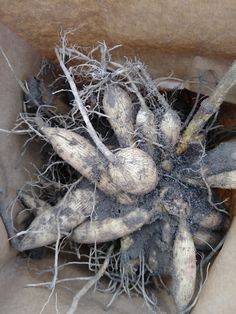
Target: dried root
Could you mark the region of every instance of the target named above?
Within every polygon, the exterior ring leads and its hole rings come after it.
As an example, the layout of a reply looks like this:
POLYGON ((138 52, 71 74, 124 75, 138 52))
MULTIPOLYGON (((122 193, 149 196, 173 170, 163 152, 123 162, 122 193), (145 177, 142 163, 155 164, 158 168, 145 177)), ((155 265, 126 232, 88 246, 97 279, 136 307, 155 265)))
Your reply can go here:
POLYGON ((67 310, 67 314, 72 314, 76 312, 77 311, 77 307, 80 300, 89 290, 92 286, 96 284, 104 274, 108 266, 109 262, 110 256, 114 248, 114 247, 112 244, 108 251, 106 258, 103 264, 97 273, 94 277, 94 278, 89 281, 74 297, 71 305, 68 311, 67 310))

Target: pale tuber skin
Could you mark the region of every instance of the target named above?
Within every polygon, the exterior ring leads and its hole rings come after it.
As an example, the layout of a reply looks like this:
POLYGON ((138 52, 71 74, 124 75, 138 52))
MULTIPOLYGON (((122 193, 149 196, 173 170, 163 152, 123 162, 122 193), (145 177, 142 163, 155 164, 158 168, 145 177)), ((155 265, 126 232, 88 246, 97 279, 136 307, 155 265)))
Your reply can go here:
POLYGON ((148 154, 137 148, 127 148, 123 149, 116 153, 117 160, 116 164, 109 164, 109 173, 114 183, 122 190, 132 194, 139 194, 143 195, 154 190, 158 182, 158 175, 156 166, 152 158, 148 154))
POLYGON ((146 152, 152 157, 154 156, 155 146, 154 144, 158 142, 157 130, 155 118, 153 113, 149 110, 147 110, 142 107, 141 107, 138 112, 136 118, 136 123, 135 128, 136 126, 136 131, 141 138, 141 140, 144 142, 140 145, 142 149, 146 152))
POLYGON ((215 148, 207 152, 206 156, 203 160, 203 172, 207 182, 209 186, 217 188, 235 189, 236 187, 236 143, 235 139, 230 141, 221 143, 215 148))
POLYGON ((160 124, 160 130, 162 133, 166 142, 172 146, 175 146, 178 142, 180 137, 181 127, 181 121, 178 115, 174 110, 170 109, 164 113, 162 120, 160 124))
POLYGON ((206 153, 206 155, 203 159, 203 171, 207 176, 214 175, 226 172, 234 171, 236 168, 236 140, 233 140, 221 143, 213 149, 212 149, 206 153))
POLYGON ((103 99, 103 109, 105 113, 108 117, 108 120, 111 125, 118 140, 120 147, 131 147, 134 143, 134 110, 132 102, 127 92, 118 86, 109 85, 105 91, 103 99))
POLYGON ((221 212, 217 211, 212 211, 212 212, 205 216, 199 219, 199 223, 198 221, 199 227, 211 229, 213 230, 220 226, 224 220, 223 214, 221 212))
POLYGON ((83 137, 73 132, 64 129, 58 128, 41 127, 41 131, 45 134, 47 138, 59 156, 89 180, 97 184, 98 188, 108 195, 113 196, 119 201, 123 203, 132 203, 132 199, 125 192, 133 194, 144 194, 153 190, 156 186, 158 178, 156 166, 153 160, 148 154, 137 148, 128 148, 118 151, 115 155, 115 163, 108 163, 102 155, 83 137), (109 172, 107 171, 107 167, 109 167, 109 172))
POLYGON ((159 210, 153 210, 149 212, 141 208, 137 208, 122 217, 114 218, 107 218, 101 221, 88 221, 74 229, 72 236, 73 240, 78 243, 101 243, 118 239, 126 236, 141 228, 143 225, 148 223, 157 212, 159 210))
POLYGON ((221 172, 223 173, 207 176, 206 180, 208 184, 210 187, 228 189, 236 189, 236 171, 229 171, 225 172, 221 172))
POLYGON ((28 193, 21 191, 21 193, 19 195, 19 199, 23 204, 25 206, 31 210, 34 214, 34 215, 38 216, 45 211, 53 208, 51 205, 44 201, 40 199, 36 199, 28 193))
POLYGON ((124 204, 128 204, 133 203, 133 199, 114 184, 107 170, 108 164, 107 160, 104 157, 94 146, 90 144, 88 140, 78 134, 71 131, 60 128, 41 127, 41 130, 45 135, 53 147, 55 151, 59 156, 76 170, 80 172, 83 176, 92 182, 95 183, 98 188, 105 193, 117 199, 120 203, 124 204))
POLYGON ((182 311, 187 307, 193 296, 195 290, 196 274, 196 251, 193 240, 192 236, 189 230, 185 219, 181 218, 174 243, 173 252, 173 273, 172 292, 178 313, 182 311))
POLYGON ((211 251, 215 248, 222 238, 222 236, 220 233, 209 230, 202 228, 193 233, 193 237, 194 243, 197 249, 203 251, 211 251))
POLYGON ((22 251, 44 246, 54 243, 57 239, 58 235, 57 228, 57 223, 59 226, 60 233, 60 238, 87 219, 91 213, 93 209, 94 205, 94 192, 90 190, 86 189, 78 189, 64 197, 57 205, 52 208, 46 210, 40 215, 35 218, 29 227, 27 232, 23 238, 20 243, 20 250, 22 251))

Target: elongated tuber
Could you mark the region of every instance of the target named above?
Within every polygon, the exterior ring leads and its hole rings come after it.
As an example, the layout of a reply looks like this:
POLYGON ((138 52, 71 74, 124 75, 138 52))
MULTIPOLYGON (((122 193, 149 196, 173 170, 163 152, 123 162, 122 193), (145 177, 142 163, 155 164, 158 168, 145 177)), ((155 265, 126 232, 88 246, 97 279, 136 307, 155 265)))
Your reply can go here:
POLYGON ((231 171, 223 172, 218 174, 212 175, 207 177, 206 180, 209 185, 209 186, 217 188, 230 189, 236 189, 236 169, 235 171, 231 171))
POLYGON ((54 208, 46 210, 40 215, 35 218, 29 227, 27 232, 24 237, 20 243, 20 248, 22 251, 44 246, 51 244, 57 240, 58 234, 58 226, 59 224, 60 236, 61 237, 86 220, 91 213, 93 209, 94 205, 94 192, 86 189, 78 189, 64 197, 54 208))
POLYGON ((145 151, 152 157, 154 156, 154 150, 155 146, 154 146, 158 139, 157 133, 157 129, 154 114, 149 110, 145 109, 141 107, 137 114, 136 119, 136 130, 139 136, 143 142, 140 145, 141 149, 145 151))
POLYGON ((195 290, 196 272, 196 252, 192 236, 189 230, 185 219, 181 218, 174 243, 173 252, 173 276, 172 291, 177 310, 178 313, 184 310, 190 302, 195 290))
POLYGON ((127 92, 118 86, 113 86, 109 85, 105 91, 103 99, 103 109, 108 118, 109 123, 110 123, 115 134, 121 147, 128 147, 134 145, 134 110, 132 102, 127 92))
POLYGON ((75 169, 78 171, 85 177, 92 182, 95 183, 100 190, 109 195, 112 196, 122 203, 130 203, 134 200, 125 193, 120 190, 112 181, 107 169, 108 165, 108 162, 102 154, 86 139, 78 134, 68 130, 60 128, 55 128, 41 127, 41 131, 44 133, 58 155, 75 169))
POLYGON ((122 217, 114 218, 107 218, 101 221, 88 221, 77 227, 74 231, 72 235, 72 239, 76 242, 81 243, 101 243, 118 239, 128 235, 132 233, 142 227, 143 225, 148 223, 153 216, 155 211, 151 211, 149 212, 141 208, 137 208, 122 217))

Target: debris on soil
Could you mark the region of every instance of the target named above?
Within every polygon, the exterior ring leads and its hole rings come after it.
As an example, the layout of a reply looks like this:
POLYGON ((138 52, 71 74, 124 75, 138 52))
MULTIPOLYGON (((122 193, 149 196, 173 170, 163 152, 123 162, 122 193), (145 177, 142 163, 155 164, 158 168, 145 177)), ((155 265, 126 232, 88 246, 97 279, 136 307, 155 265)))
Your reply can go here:
POLYGON ((176 87, 172 90, 163 88, 166 83, 152 80, 145 65, 138 60, 132 61, 127 59, 121 64, 112 60, 112 51, 103 42, 89 52, 77 46, 69 47, 64 36, 61 47, 55 49, 59 64, 51 67, 53 82, 48 84, 43 69, 37 77, 29 78, 24 87, 24 111, 20 113, 13 131, 28 134, 27 146, 31 141, 38 141, 42 146, 42 165, 37 174, 37 180, 23 187, 18 196, 22 209, 16 218, 17 232, 9 215, 2 209, 3 218, 14 246, 21 252, 47 247, 53 248, 55 255, 54 275, 51 283, 40 284, 55 290, 59 270, 58 257, 62 248, 73 251, 80 261, 81 244, 88 249, 87 262, 88 269, 95 272, 94 276, 75 297, 68 313, 75 313, 80 298, 94 285, 98 285, 103 274, 109 279, 108 287, 104 291, 112 293, 110 305, 122 293, 141 295, 150 309, 158 310, 158 300, 153 294, 153 287, 159 285, 173 296, 177 313, 187 313, 195 301, 198 289, 197 279, 199 266, 203 263, 197 256, 202 256, 203 261, 218 248, 230 224, 230 219, 224 204, 218 200, 214 188, 235 188, 236 158, 236 140, 231 140, 209 150, 207 133, 212 129, 225 95, 236 81, 236 63, 234 63, 211 96, 196 103, 180 105, 179 95, 185 91, 176 87), (168 96, 177 89, 175 102, 168 96), (172 283, 168 286, 166 278, 172 278, 172 283))

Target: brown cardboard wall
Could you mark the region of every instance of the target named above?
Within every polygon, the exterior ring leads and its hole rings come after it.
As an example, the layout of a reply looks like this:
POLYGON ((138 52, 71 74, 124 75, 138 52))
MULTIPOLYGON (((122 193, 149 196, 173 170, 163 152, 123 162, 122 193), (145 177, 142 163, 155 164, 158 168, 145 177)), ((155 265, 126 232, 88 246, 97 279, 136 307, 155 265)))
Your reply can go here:
MULTIPOLYGON (((22 159, 21 153, 25 138, 21 136, 11 135, 0 132, 0 191, 1 200, 4 200, 5 205, 16 197, 16 190, 20 188, 29 177, 24 169, 27 168, 30 172, 32 168, 30 164, 36 155, 33 150, 29 150, 22 159)), ((37 73, 40 61, 39 55, 25 42, 21 40, 5 26, 1 25, 0 28, 0 45, 10 61, 17 77, 22 80, 26 79, 29 74, 37 73)), ((0 117, 0 128, 8 130, 13 127, 18 113, 22 106, 22 93, 20 87, 17 82, 6 61, 1 54, 0 59, 0 117)), ((9 259, 8 258, 9 246, 4 228, 1 228, 0 255, 0 264, 9 259)))
MULTIPOLYGON (((51 1, 41 0, 34 0, 14 1, 0 0, 0 20, 17 34, 23 38, 42 55, 55 61, 54 46, 60 41, 60 30, 77 29, 70 38, 71 42, 84 46, 96 45, 98 41, 105 41, 110 47, 121 43, 122 47, 112 53, 118 59, 124 56, 137 57, 150 66, 150 71, 153 77, 159 77, 173 75, 179 78, 190 80, 197 82, 200 76, 207 80, 209 87, 213 88, 232 62, 235 56, 236 28, 236 6, 233 0, 225 0, 223 6, 220 0, 213 1, 184 0, 177 1, 149 0, 121 0, 117 1, 101 0, 70 0, 66 1, 60 0, 51 1)), ((234 89, 233 95, 229 95, 227 99, 232 102, 236 102, 236 92, 234 89)), ((198 87, 197 83, 189 85, 190 89, 196 91, 198 87)), ((209 88, 203 92, 209 94, 209 88)))
POLYGON ((65 29, 72 28, 79 28, 81 32, 76 34, 75 41, 84 45, 89 45, 105 39, 109 44, 122 44, 135 52, 138 46, 145 50, 152 48, 181 53, 189 52, 198 55, 218 55, 234 58, 236 37, 235 28, 236 3, 232 0, 225 0, 222 4, 221 0, 210 1, 202 0, 180 0, 176 1, 166 0, 121 0, 117 1, 103 0, 56 0, 52 1, 44 0, 33 0, 16 1, 0 0, 0 17, 3 23, 25 38, 38 50, 52 56, 51 48, 57 43, 60 26, 65 29))
MULTIPOLYGON (((106 41, 109 46, 121 44, 122 48, 113 53, 117 58, 121 58, 125 55, 129 57, 137 57, 150 66, 150 71, 154 77, 167 76, 172 74, 179 78, 197 81, 200 76, 207 80, 210 79, 209 86, 214 88, 215 84, 223 75, 235 57, 236 27, 236 6, 233 0, 227 0, 222 4, 221 0, 212 1, 184 0, 177 1, 149 0, 121 0, 117 1, 101 0, 70 0, 66 1, 60 0, 51 1, 41 0, 10 1, 0 0, 0 20, 17 34, 22 37, 44 56, 55 60, 54 47, 60 40, 60 30, 77 29, 71 37, 71 42, 84 46, 96 45, 98 41, 106 41)), ((234 89, 233 95, 229 95, 227 99, 232 102, 236 102, 236 92, 234 89)), ((196 91, 198 86, 192 83, 190 89, 196 91)), ((203 93, 210 93, 209 87, 203 93)))

